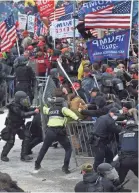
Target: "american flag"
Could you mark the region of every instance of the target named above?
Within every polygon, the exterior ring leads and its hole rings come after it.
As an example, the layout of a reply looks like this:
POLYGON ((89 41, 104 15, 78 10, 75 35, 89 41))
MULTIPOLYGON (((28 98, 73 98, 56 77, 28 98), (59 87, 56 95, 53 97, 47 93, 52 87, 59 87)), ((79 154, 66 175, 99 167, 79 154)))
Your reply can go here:
POLYGON ((58 20, 62 17, 68 14, 73 12, 73 4, 68 4, 70 5, 65 5, 60 8, 54 9, 56 10, 52 13, 51 14, 49 18, 49 19, 51 22, 55 20, 56 22, 58 20))
MULTIPOLYGON (((96 29, 90 29, 90 33, 93 35, 91 36, 98 37, 98 30, 96 29)), ((107 29, 103 29, 105 35, 109 34, 108 33, 108 30, 107 29)))
POLYGON ((131 1, 129 1, 125 2, 119 3, 114 6, 115 5, 112 5, 101 10, 100 11, 91 13, 86 15, 85 18, 85 28, 89 29, 92 28, 121 28, 126 29, 130 28, 130 24, 131 8, 131 1))
POLYGON ((40 29, 40 35, 47 35, 48 33, 48 28, 46 26, 45 27, 43 23, 40 29))
POLYGON ((14 44, 16 40, 17 36, 16 27, 14 21, 14 17, 15 16, 11 15, 9 17, 0 24, 0 36, 2 40, 1 43, 0 48, 1 46, 1 52, 4 52, 11 48, 14 44))

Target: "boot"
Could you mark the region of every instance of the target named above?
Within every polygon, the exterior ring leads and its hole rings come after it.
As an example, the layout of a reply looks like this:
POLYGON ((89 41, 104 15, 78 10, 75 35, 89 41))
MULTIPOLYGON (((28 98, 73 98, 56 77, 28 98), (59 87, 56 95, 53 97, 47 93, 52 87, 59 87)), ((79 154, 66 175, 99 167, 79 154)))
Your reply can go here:
POLYGON ((11 149, 12 149, 13 145, 12 143, 6 143, 4 147, 3 146, 3 150, 1 154, 1 160, 7 162, 9 161, 9 158, 7 156, 11 149))
POLYGON ((30 142, 28 150, 28 155, 33 154, 32 149, 42 142, 42 138, 37 137, 35 138, 30 142))
POLYGON ((27 138, 26 140, 24 139, 22 143, 21 156, 21 160, 27 162, 32 160, 34 158, 32 157, 28 156, 28 149, 29 145, 29 141, 27 138))
POLYGON ((4 114, 4 111, 2 110, 0 110, 0 114, 4 114))
POLYGON ((28 155, 23 155, 25 156, 21 156, 21 161, 29 162, 30 161, 34 158, 28 155))
POLYGON ((39 172, 41 168, 41 165, 39 164, 35 161, 35 167, 33 172, 34 174, 39 172))
POLYGON ((70 174, 71 173, 68 168, 68 166, 64 166, 63 165, 62 170, 65 174, 70 174))

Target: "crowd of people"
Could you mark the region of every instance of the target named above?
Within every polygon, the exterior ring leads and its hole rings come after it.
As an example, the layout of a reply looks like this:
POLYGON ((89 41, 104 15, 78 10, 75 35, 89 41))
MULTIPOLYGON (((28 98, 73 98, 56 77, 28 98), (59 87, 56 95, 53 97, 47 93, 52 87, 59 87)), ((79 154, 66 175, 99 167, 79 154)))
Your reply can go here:
MULTIPOLYGON (((89 180, 89 184, 94 184, 102 179, 103 184, 108 184, 110 188, 100 188, 99 192, 110 191, 115 191, 114 184, 110 183, 103 173, 103 177, 100 171, 104 167, 111 171, 115 167, 117 171, 116 175, 119 180, 118 186, 124 181, 128 171, 132 170, 137 177, 138 175, 138 95, 138 65, 137 60, 129 66, 129 61, 118 59, 116 63, 106 64, 106 61, 102 61, 91 63, 88 56, 84 43, 79 43, 75 54, 72 50, 69 41, 56 39, 54 43, 50 36, 47 37, 40 35, 37 40, 32 38, 28 31, 23 31, 21 40, 19 38, 19 50, 17 45, 3 53, 0 51, 0 104, 3 105, 5 101, 5 91, 4 86, 9 79, 14 81, 15 91, 14 99, 8 103, 7 108, 9 112, 5 122, 5 128, 1 131, 1 136, 6 142, 1 154, 1 161, 9 162, 8 154, 14 145, 15 139, 16 133, 22 141, 21 160, 27 162, 33 159, 30 155, 34 147, 43 141, 42 147, 35 162, 35 171, 38 172, 41 167, 41 163, 49 147, 55 142, 54 146, 57 147, 57 141, 62 145, 65 151, 65 157, 62 169, 66 174, 70 174, 69 166, 72 149, 69 138, 66 133, 66 123, 68 117, 80 123, 84 120, 91 121, 95 119, 96 121, 92 127, 92 131, 89 137, 89 142, 94 148, 95 157, 93 169, 90 174, 94 177, 84 178, 86 185, 86 180, 89 180), (42 139, 42 127, 39 107, 31 107, 35 98, 35 92, 37 88, 37 76, 41 77, 50 76, 55 84, 56 88, 52 94, 52 98, 48 98, 49 104, 45 104, 43 108, 43 114, 47 115, 47 130, 44 141, 42 139), (112 153, 110 143, 115 139, 117 145, 115 154, 112 153), (72 85, 67 79, 63 71, 58 64, 57 59, 60 61, 66 73, 72 81, 72 85), (119 157, 119 165, 110 166, 113 164, 113 159, 118 153, 119 157), (29 122, 25 125, 25 119, 34 115, 33 121, 29 122), (124 129, 121 125, 117 125, 115 121, 123 121, 126 126, 124 129), (109 165, 100 165, 105 161, 109 165)), ((75 187, 75 192, 89 192, 92 187, 95 189, 95 185, 89 185, 87 189, 75 187)), ((1 110, 1 114, 5 112, 1 110)))

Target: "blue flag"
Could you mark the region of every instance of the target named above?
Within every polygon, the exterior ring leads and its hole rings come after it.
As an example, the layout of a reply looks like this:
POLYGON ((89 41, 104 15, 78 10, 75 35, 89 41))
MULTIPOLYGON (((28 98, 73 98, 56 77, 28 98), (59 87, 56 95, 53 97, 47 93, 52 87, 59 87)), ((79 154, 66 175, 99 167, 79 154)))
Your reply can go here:
POLYGON ((79 11, 78 15, 79 19, 83 19, 84 18, 86 14, 100 10, 106 7, 111 5, 112 4, 112 0, 105 1, 107 0, 104 0, 100 1, 92 1, 84 3, 80 10, 79 11))
POLYGON ((92 63, 95 61, 97 61, 110 58, 115 58, 113 59, 120 58, 124 58, 122 59, 128 58, 128 49, 130 41, 130 31, 129 29, 127 30, 116 32, 106 36, 101 39, 97 39, 87 42, 87 46, 88 52, 89 57, 92 63))

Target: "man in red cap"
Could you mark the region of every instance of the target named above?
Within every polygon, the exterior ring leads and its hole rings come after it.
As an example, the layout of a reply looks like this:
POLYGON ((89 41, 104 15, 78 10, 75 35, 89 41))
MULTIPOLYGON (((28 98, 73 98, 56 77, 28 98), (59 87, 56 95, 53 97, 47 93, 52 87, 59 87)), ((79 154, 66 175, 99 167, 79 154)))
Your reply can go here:
POLYGON ((29 33, 26 29, 25 32, 24 30, 22 34, 23 38, 23 39, 21 44, 24 49, 26 49, 30 44, 31 46, 32 40, 32 39, 29 35, 29 33))
POLYGON ((73 91, 76 95, 75 91, 76 89, 76 91, 80 97, 84 100, 85 103, 88 103, 88 99, 84 89, 82 88, 79 82, 74 82, 72 86, 73 91))

